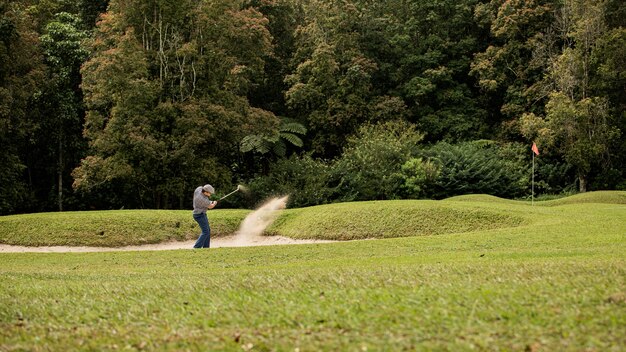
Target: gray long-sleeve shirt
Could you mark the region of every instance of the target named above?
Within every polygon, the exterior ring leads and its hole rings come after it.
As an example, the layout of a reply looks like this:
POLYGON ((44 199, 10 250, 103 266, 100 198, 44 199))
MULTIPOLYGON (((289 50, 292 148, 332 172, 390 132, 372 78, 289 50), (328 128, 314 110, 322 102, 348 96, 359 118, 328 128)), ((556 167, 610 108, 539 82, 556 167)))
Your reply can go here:
POLYGON ((207 196, 202 193, 203 188, 201 186, 196 188, 194 192, 193 205, 193 214, 201 214, 206 212, 211 202, 207 196))

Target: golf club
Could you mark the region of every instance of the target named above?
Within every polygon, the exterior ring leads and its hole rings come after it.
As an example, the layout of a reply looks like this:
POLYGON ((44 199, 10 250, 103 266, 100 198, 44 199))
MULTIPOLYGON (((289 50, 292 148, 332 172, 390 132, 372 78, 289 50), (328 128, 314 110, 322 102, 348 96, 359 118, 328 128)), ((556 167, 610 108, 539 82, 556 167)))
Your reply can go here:
POLYGON ((240 190, 241 186, 240 184, 239 186, 238 184, 237 189, 230 193, 226 195, 219 199, 219 201, 221 201, 226 198, 240 190))

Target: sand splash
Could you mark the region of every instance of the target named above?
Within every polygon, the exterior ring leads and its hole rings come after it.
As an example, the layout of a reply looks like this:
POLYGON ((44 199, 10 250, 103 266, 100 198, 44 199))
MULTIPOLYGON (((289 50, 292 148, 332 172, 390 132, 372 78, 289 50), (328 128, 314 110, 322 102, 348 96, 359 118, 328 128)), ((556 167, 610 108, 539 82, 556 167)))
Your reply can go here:
POLYGON ((260 207, 245 218, 235 236, 236 242, 243 243, 248 243, 253 242, 255 238, 258 239, 267 227, 271 225, 278 216, 281 210, 285 208, 288 200, 288 195, 281 198, 274 198, 265 203, 260 207))

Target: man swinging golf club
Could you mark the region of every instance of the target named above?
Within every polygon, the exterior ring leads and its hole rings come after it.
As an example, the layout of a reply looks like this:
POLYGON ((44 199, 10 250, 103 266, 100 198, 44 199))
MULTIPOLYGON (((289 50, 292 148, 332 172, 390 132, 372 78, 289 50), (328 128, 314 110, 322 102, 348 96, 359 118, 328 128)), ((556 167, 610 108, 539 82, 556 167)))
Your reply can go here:
POLYGON ((194 192, 193 203, 193 218, 198 224, 201 230, 201 234, 195 243, 194 248, 210 248, 210 227, 206 213, 208 209, 213 209, 216 205, 218 201, 212 201, 208 198, 215 192, 211 185, 207 184, 196 188, 194 192))
MULTIPOLYGON (((195 188, 194 192, 193 205, 193 219, 200 225, 201 233, 193 248, 210 248, 210 227, 206 211, 215 207, 218 201, 211 201, 209 197, 215 193, 214 188, 209 184, 195 188)), ((242 185, 238 185, 237 189, 221 198, 218 200, 220 201, 228 197, 241 189, 242 185)))

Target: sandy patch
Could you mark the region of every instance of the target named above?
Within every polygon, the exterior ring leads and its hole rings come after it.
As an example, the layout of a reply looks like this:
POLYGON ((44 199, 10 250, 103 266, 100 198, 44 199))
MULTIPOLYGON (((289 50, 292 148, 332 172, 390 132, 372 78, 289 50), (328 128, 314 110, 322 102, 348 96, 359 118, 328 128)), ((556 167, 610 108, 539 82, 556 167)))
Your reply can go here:
MULTIPOLYGON (((117 247, 59 246, 51 246, 35 247, 19 246, 0 244, 0 253, 36 252, 43 253, 87 252, 133 251, 167 250, 186 249, 193 249, 196 240, 178 241, 155 244, 117 247)), ((239 247, 258 246, 279 245, 302 244, 321 243, 334 242, 325 240, 301 240, 280 236, 267 236, 249 237, 245 241, 238 236, 231 236, 227 237, 219 237, 211 239, 211 248, 230 247, 239 247)))
MULTIPOLYGON (((279 214, 282 209, 285 209, 288 198, 287 196, 280 198, 275 198, 271 199, 246 217, 242 223, 236 235, 232 236, 211 238, 211 248, 230 247, 241 247, 256 246, 302 244, 334 242, 326 240, 299 240, 281 236, 262 236, 262 234, 268 226, 272 224, 279 214)), ((32 247, 0 244, 0 253, 21 252, 94 252, 127 251, 165 250, 188 249, 192 249, 196 241, 190 240, 188 241, 177 241, 155 244, 141 245, 118 247, 54 246, 32 247)))

